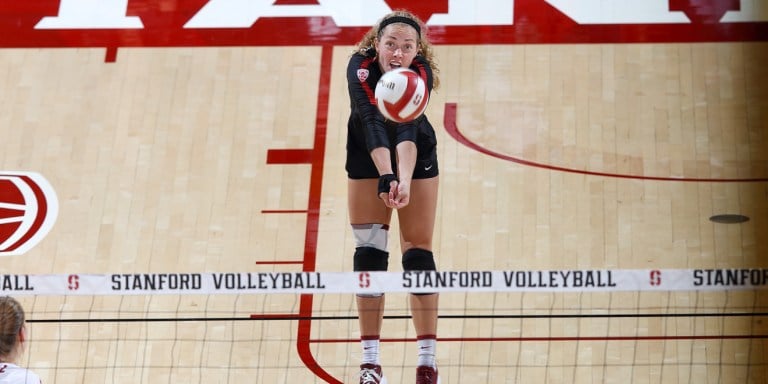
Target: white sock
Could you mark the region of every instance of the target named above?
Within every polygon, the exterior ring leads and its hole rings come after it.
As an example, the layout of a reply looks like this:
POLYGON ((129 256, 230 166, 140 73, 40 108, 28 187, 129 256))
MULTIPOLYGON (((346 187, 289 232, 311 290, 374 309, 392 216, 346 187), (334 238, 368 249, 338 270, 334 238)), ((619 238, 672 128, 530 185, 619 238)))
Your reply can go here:
POLYGON ((432 338, 426 338, 417 340, 418 352, 418 366, 423 366, 436 367, 435 361, 436 343, 436 339, 432 338))
POLYGON ((362 359, 362 364, 371 364, 380 365, 379 354, 380 348, 380 341, 377 337, 376 339, 362 339, 361 342, 363 354, 362 359))

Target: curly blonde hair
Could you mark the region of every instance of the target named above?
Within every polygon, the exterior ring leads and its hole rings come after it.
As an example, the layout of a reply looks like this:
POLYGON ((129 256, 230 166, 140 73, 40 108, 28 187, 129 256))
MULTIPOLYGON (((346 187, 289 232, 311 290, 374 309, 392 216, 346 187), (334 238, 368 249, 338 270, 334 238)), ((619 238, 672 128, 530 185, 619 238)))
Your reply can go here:
POLYGON ((396 10, 381 18, 363 37, 358 43, 356 47, 355 53, 365 54, 370 48, 375 48, 376 40, 381 37, 379 27, 382 21, 394 16, 404 17, 412 20, 421 27, 421 31, 418 44, 419 46, 418 54, 426 59, 429 64, 433 74, 433 90, 437 90, 440 86, 439 73, 439 69, 435 60, 433 48, 426 35, 426 26, 420 18, 407 10, 396 10))

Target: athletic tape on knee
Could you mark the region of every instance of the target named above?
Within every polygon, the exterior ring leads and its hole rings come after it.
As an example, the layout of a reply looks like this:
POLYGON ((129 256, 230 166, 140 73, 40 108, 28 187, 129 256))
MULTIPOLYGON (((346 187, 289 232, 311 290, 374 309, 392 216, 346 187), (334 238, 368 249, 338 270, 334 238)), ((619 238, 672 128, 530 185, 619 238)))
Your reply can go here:
POLYGON ((382 224, 353 224, 352 227, 356 245, 357 248, 362 247, 368 247, 377 249, 383 251, 388 251, 388 225, 382 224))
MULTIPOLYGON (((389 253, 372 247, 357 247, 354 256, 354 271, 387 271, 388 267, 388 261, 389 253)), ((383 296, 383 293, 369 293, 365 294, 358 294, 359 297, 378 297, 383 296)))
MULTIPOLYGON (((402 265, 404 271, 436 271, 436 266, 433 253, 427 250, 416 248, 411 248, 404 253, 402 257, 402 265)), ((430 292, 428 293, 412 293, 418 296, 435 294, 430 292)))

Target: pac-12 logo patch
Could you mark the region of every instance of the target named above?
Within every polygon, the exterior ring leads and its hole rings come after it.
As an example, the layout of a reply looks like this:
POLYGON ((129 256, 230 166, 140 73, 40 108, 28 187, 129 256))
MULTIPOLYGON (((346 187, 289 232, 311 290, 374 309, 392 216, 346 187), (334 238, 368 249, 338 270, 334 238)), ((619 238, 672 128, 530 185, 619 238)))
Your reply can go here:
POLYGON ((361 82, 365 82, 369 75, 369 70, 367 69, 358 69, 357 72, 357 76, 360 81, 361 82))
POLYGON ((28 251, 40 242, 49 232, 57 219, 58 211, 58 201, 54 190, 45 178, 39 174, 32 172, 14 172, 0 171, 0 256, 9 256, 20 255, 28 251))

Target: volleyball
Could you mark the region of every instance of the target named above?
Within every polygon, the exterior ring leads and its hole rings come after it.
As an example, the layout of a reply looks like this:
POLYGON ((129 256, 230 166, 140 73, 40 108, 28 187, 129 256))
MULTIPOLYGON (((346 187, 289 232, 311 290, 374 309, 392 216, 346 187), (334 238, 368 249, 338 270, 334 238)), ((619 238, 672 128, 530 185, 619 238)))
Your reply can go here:
POLYGON ((428 90, 424 81, 417 73, 412 70, 404 68, 399 68, 384 73, 376 85, 375 95, 378 108, 385 117, 390 120, 401 123, 411 121, 419 117, 425 110, 428 103, 429 95, 428 90))

